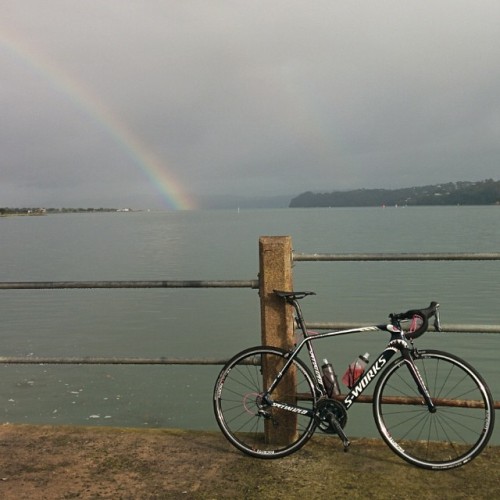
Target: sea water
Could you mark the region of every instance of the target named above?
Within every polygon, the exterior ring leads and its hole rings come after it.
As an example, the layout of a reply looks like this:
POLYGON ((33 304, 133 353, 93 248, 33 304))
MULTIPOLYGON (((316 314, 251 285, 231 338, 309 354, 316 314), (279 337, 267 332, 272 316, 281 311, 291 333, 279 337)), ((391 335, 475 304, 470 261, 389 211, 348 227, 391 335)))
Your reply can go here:
MULTIPOLYGON (((500 248, 500 207, 403 207, 399 208, 355 208, 57 214, 45 216, 0 218, 0 281, 185 280, 254 280, 258 274, 258 238, 263 235, 290 235, 296 253, 413 252, 498 252, 500 248)), ((258 291, 249 289, 88 289, 80 290, 0 290, 0 356, 226 358, 244 348, 261 343, 258 291)), ((164 427, 216 429, 212 408, 212 388, 220 366, 28 365, 1 365, 0 415, 3 422, 164 427)), ((318 292, 303 302, 304 313, 310 321, 384 322, 390 313, 440 302, 442 323, 499 324, 500 261, 471 262, 296 262, 294 269, 294 287, 318 292)), ((500 400, 499 366, 500 334, 428 333, 417 342, 423 348, 438 348, 463 356, 483 374, 493 391, 494 399, 500 400)), ((316 353, 331 360, 340 374, 354 357, 367 351, 374 356, 384 349, 387 339, 383 333, 367 333, 320 342, 316 353)), ((369 406, 359 404, 349 412, 347 435, 377 435, 369 406)), ((500 443, 500 430, 495 430, 494 441, 500 443)))

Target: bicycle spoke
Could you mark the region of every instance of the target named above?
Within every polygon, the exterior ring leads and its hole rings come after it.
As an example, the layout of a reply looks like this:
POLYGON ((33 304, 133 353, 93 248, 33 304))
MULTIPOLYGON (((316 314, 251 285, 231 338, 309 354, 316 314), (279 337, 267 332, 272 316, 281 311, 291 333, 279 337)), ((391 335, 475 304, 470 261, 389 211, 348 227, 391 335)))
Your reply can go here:
MULTIPOLYGON (((263 397, 263 386, 271 383, 272 377, 285 365, 287 353, 277 348, 260 347, 247 350, 234 357, 221 371, 214 390, 214 408, 217 421, 222 431, 233 445, 248 454, 265 458, 274 458, 287 455, 302 446, 311 436, 315 427, 312 410, 311 415, 303 415, 296 412, 292 412, 269 405, 263 397), (271 377, 265 382, 265 372, 271 377)), ((280 403, 293 405, 297 404, 297 394, 306 394, 305 401, 301 401, 301 406, 311 410, 315 407, 315 391, 311 376, 301 360, 296 360, 278 384, 270 396, 280 403)))
POLYGON ((418 390, 412 377, 402 358, 393 362, 381 376, 374 393, 374 414, 378 428, 387 444, 399 455, 406 460, 419 466, 429 468, 446 468, 459 466, 476 456, 486 445, 493 429, 494 412, 491 394, 478 374, 466 363, 452 355, 438 351, 423 351, 413 360, 436 406, 436 412, 430 412, 418 390), (421 398, 423 404, 404 405, 384 403, 384 397, 389 401, 394 402, 394 397, 413 398, 421 398))

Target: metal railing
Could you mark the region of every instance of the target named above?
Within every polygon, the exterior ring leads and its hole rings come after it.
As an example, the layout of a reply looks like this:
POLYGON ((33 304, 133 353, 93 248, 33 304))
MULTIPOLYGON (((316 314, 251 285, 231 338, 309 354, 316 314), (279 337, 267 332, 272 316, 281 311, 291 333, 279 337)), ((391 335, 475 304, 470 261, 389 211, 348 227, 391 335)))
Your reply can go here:
POLYGON ((189 359, 185 358, 129 358, 107 357, 38 357, 34 356, 14 357, 13 356, 5 357, 0 356, 0 364, 52 364, 63 365, 67 364, 76 365, 147 365, 224 365, 228 359, 207 359, 193 358, 189 359))
MULTIPOLYGON (((51 281, 37 282, 33 281, 11 282, 0 282, 0 290, 30 290, 53 289, 140 289, 163 288, 243 288, 258 289, 260 280, 154 280, 150 281, 130 280, 128 281, 51 281)), ((27 356, 23 357, 7 356, 0 356, 0 364, 54 364, 63 365, 67 364, 78 365, 180 365, 223 365, 228 361, 224 359, 216 359, 196 358, 190 359, 168 358, 137 358, 115 357, 43 357, 27 356)))
MULTIPOLYGON (((500 325, 458 324, 441 324, 441 332, 446 333, 475 333, 496 334, 500 334, 500 325)), ((319 330, 339 330, 355 328, 359 327, 372 326, 372 323, 348 322, 307 322, 308 328, 319 330)), ((427 331, 433 331, 433 327, 431 325, 427 331)))
MULTIPOLYGON (((500 261, 500 253, 352 253, 330 254, 318 253, 310 254, 293 252, 292 258, 294 262, 334 262, 359 261, 363 262, 370 261, 378 262, 385 261, 500 261)), ((471 333, 500 333, 500 325, 478 325, 448 324, 441 327, 442 332, 451 332, 458 333, 462 332, 471 333)), ((368 324, 350 323, 308 322, 307 327, 319 330, 337 330, 354 328, 362 326, 371 326, 368 324)), ((358 402, 370 403, 374 400, 371 395, 358 397, 358 402)), ((446 406, 460 406, 459 402, 453 401, 447 401, 446 406)), ((496 410, 500 409, 500 401, 494 401, 494 407, 496 410)), ((398 399, 398 403, 402 402, 398 399)))
POLYGON ((293 261, 473 261, 500 260, 500 253, 337 253, 332 254, 320 253, 316 253, 310 254, 293 252, 293 261))
MULTIPOLYGON (((0 290, 78 289, 114 289, 187 288, 238 288, 259 289, 260 283, 258 279, 252 280, 164 280, 92 281, 42 281, 0 282, 0 290)), ((351 253, 329 254, 316 253, 310 254, 293 252, 292 258, 294 262, 382 261, 459 261, 500 260, 500 253, 351 253)), ((217 359, 195 358, 189 359, 167 358, 85 357, 38 357, 30 356, 24 357, 0 356, 0 364, 76 364, 169 365, 224 365, 227 359, 217 359)), ((500 325, 479 325, 449 324, 443 325, 442 332, 500 333, 500 325)), ((366 325, 357 323, 321 322, 308 322, 308 327, 320 330, 335 330, 352 328, 366 325)))
MULTIPOLYGON (((403 262, 412 261, 500 261, 500 253, 496 252, 480 253, 328 253, 300 253, 294 252, 292 257, 294 262, 342 262, 355 261, 362 262, 399 261, 403 262)), ((500 333, 500 325, 454 324, 442 325, 442 332, 465 333, 500 333)), ((320 330, 334 330, 347 329, 362 326, 370 326, 369 324, 328 322, 308 322, 308 327, 320 330)))
MULTIPOLYGON (((146 281, 142 280, 130 281, 46 281, 0 282, 0 290, 78 289, 183 288, 241 288, 258 289, 263 296, 263 288, 262 277, 265 273, 261 260, 260 279, 248 280, 160 280, 146 281)), ((292 252, 292 262, 308 262, 382 261, 500 261, 500 253, 373 253, 309 254, 292 252)), ((227 359, 209 359, 193 358, 189 359, 165 358, 83 357, 44 357, 28 356, 22 357, 0 356, 0 364, 17 364, 104 365, 222 365, 226 363, 227 359)), ((500 325, 449 325, 443 325, 443 332, 500 333, 500 325)), ((347 329, 364 325, 349 323, 327 323, 309 322, 308 327, 316 329, 347 329)), ((495 400, 495 408, 500 410, 500 402, 495 400)), ((366 402, 371 401, 368 396, 366 402)))
POLYGON ((258 288, 259 284, 258 280, 155 280, 151 281, 75 281, 17 282, 0 282, 0 290, 15 289, 102 289, 137 288, 240 288, 258 288))

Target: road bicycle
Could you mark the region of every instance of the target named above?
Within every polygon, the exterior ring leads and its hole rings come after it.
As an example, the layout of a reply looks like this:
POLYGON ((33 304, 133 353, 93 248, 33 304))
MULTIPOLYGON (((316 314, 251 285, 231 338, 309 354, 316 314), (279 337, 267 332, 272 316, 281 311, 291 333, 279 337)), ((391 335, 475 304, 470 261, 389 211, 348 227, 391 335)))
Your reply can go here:
POLYGON ((486 447, 493 430, 495 413, 492 395, 482 376, 467 362, 452 354, 436 350, 418 350, 413 341, 428 329, 430 319, 434 318, 434 328, 440 331, 439 304, 432 302, 429 307, 390 315, 390 321, 386 324, 320 333, 308 331, 298 300, 315 292, 274 291, 277 295, 293 307, 299 338, 294 348, 288 351, 273 346, 258 346, 244 350, 230 359, 222 369, 215 384, 213 401, 216 420, 222 432, 232 445, 250 456, 267 459, 284 457, 300 449, 312 436, 316 430, 339 436, 346 452, 350 442, 344 430, 347 420, 347 413, 357 401, 372 401, 374 419, 381 436, 390 449, 407 462, 426 469, 447 469, 462 466, 477 456, 486 447), (324 365, 321 371, 313 346, 317 340, 358 333, 384 330, 390 334, 390 341, 357 381, 351 381, 349 393, 341 394, 334 371, 324 365), (308 353, 312 371, 299 356, 304 347, 308 353), (376 377, 377 382, 372 396, 362 395, 376 377))

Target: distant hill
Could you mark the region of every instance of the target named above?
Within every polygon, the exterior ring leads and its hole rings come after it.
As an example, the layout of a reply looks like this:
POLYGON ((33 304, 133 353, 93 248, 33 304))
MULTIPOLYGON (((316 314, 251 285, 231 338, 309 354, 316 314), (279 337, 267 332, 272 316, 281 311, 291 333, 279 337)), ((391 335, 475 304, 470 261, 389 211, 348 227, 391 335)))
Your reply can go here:
POLYGON ((361 189, 349 191, 337 191, 326 193, 305 192, 291 200, 289 207, 346 207, 393 206, 456 205, 500 205, 500 181, 488 180, 476 182, 460 182, 390 190, 384 189, 361 189))

